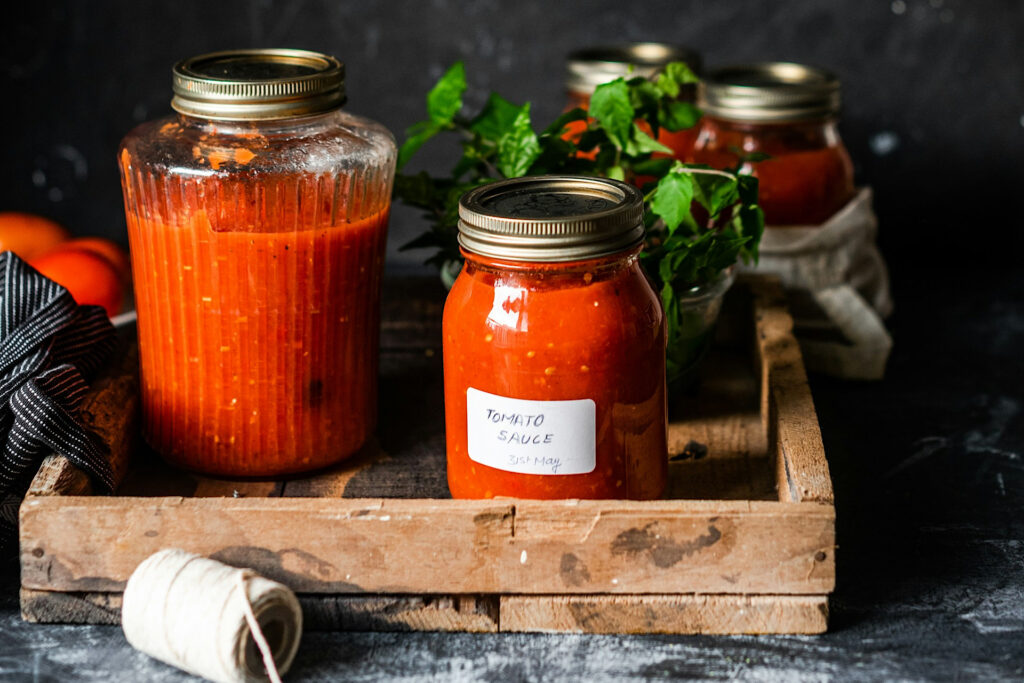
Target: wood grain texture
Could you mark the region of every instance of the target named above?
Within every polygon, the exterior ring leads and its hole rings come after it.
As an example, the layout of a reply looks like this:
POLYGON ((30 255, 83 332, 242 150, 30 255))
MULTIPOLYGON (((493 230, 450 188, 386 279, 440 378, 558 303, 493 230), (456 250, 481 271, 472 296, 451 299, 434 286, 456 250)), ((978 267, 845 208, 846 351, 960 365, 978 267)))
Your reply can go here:
POLYGON ((335 631, 428 631, 489 633, 499 631, 499 600, 497 596, 460 595, 456 596, 348 596, 299 594, 299 600, 303 610, 304 626, 310 630, 335 631))
POLYGON ((594 632, 814 632, 825 628, 824 596, 835 587, 835 522, 828 471, 806 378, 779 288, 759 277, 740 283, 727 310, 746 322, 725 321, 725 337, 709 356, 706 376, 696 393, 681 402, 669 428, 671 466, 668 501, 462 501, 446 499, 441 402, 441 379, 436 334, 440 309, 436 302, 412 307, 413 320, 392 324, 381 358, 381 396, 385 405, 377 438, 350 459, 324 471, 284 481, 230 481, 177 471, 144 448, 139 450, 117 497, 92 497, 67 463, 50 459, 21 510, 23 601, 27 618, 110 619, 111 600, 140 561, 160 548, 179 547, 235 565, 249 567, 304 594, 327 629, 558 630, 594 632), (498 597, 509 616, 504 624, 498 617, 498 597))
MULTIPOLYGON (((78 418, 84 428, 93 432, 107 448, 115 482, 119 484, 123 480, 138 442, 138 361, 136 348, 131 345, 124 345, 119 348, 109 371, 94 381, 79 407, 78 418)), ((89 495, 92 491, 92 484, 88 477, 61 455, 49 455, 44 460, 31 483, 27 495, 32 496, 62 495, 67 496, 89 495)))
POLYGON ((178 547, 236 565, 249 567, 300 592, 345 593, 657 593, 675 592, 816 594, 833 590, 834 511, 826 505, 736 501, 514 501, 448 501, 269 498, 68 498, 38 497, 25 500, 21 516, 22 586, 47 590, 90 591, 120 590, 138 563, 161 548, 178 547))
POLYGON ((755 322, 762 376, 762 407, 769 446, 775 454, 777 488, 780 500, 794 502, 808 501, 831 504, 834 498, 832 485, 817 418, 798 343, 792 333, 793 321, 785 306, 785 297, 777 280, 773 278, 756 278, 749 283, 754 296, 755 322))
POLYGON ((502 632, 519 632, 607 634, 625 633, 630 634, 817 634, 827 631, 828 611, 827 595, 804 596, 774 595, 745 596, 723 595, 675 595, 623 596, 586 595, 582 596, 501 596, 500 623, 502 632))
MULTIPOLYGON (((309 631, 393 631, 494 632, 498 631, 499 601, 497 596, 350 596, 297 594, 303 613, 303 629, 309 631)), ((67 592, 45 591, 22 588, 20 594, 22 619, 34 623, 66 623, 120 625, 123 594, 119 592, 67 592)))
MULTIPOLYGON (((786 595, 737 596, 733 595, 567 595, 354 596, 299 594, 306 631, 362 631, 525 632, 606 634, 616 633, 685 634, 717 633, 726 634, 762 634, 767 633, 812 634, 826 631, 829 606, 825 595, 794 596, 786 595)), ((122 593, 41 591, 21 589, 22 619, 35 623, 120 624, 122 593)))

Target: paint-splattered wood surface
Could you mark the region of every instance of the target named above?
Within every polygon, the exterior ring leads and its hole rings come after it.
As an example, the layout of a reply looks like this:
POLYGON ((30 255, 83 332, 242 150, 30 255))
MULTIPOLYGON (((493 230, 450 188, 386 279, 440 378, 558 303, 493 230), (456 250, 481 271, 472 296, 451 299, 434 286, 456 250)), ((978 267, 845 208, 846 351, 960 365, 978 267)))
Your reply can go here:
POLYGON ((132 570, 144 558, 162 547, 180 547, 252 568, 296 588, 323 627, 346 628, 600 632, 811 633, 826 629, 828 595, 835 585, 835 525, 830 482, 814 408, 783 300, 774 282, 751 277, 731 292, 717 343, 700 386, 672 409, 670 489, 662 501, 453 501, 444 480, 439 334, 441 294, 422 282, 392 281, 385 297, 381 371, 381 422, 377 438, 353 459, 313 476, 282 481, 224 481, 175 471, 143 448, 113 448, 122 479, 115 497, 94 497, 67 462, 51 457, 38 474, 21 514, 23 611, 27 620, 104 622, 132 570))

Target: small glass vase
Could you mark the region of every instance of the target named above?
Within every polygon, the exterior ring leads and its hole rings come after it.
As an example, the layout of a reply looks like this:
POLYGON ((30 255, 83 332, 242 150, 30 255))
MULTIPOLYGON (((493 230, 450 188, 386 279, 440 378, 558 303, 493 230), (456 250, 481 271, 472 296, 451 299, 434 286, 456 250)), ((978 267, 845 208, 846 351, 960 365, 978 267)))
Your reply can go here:
POLYGON ((730 267, 722 272, 714 281, 695 287, 678 296, 677 323, 673 331, 671 325, 666 358, 668 393, 670 398, 685 392, 694 386, 700 366, 713 342, 716 326, 724 296, 735 280, 735 267, 730 267))
POLYGON ((451 288, 462 269, 464 262, 462 258, 456 259, 448 259, 444 261, 440 268, 439 274, 441 281, 444 286, 446 291, 451 289, 451 288))

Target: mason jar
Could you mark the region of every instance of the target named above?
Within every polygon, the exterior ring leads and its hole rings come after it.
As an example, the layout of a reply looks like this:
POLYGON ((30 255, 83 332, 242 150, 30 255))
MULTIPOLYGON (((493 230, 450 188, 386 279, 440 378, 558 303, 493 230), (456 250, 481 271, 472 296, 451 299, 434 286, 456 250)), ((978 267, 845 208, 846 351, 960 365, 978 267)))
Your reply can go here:
POLYGON ((344 65, 326 54, 277 49, 219 52, 186 59, 173 67, 173 115, 138 126, 122 142, 119 154, 138 317, 143 433, 150 445, 170 462, 190 470, 226 476, 270 476, 317 469, 357 452, 375 427, 380 284, 396 154, 393 136, 381 125, 345 111, 344 65))
POLYGON ((766 225, 777 227, 817 225, 823 223, 853 198, 855 192, 852 162, 839 134, 837 124, 840 105, 840 81, 835 75, 820 69, 793 63, 769 62, 720 68, 706 74, 699 85, 699 105, 704 114, 689 160, 719 168, 738 168, 759 177, 759 204, 764 212, 766 225))
POLYGON ((448 484, 455 498, 519 497, 524 498, 653 499, 661 496, 667 480, 665 322, 660 300, 638 263, 644 235, 642 194, 636 188, 616 181, 590 177, 542 176, 498 181, 467 193, 460 201, 459 239, 465 263, 448 296, 442 318, 448 484))

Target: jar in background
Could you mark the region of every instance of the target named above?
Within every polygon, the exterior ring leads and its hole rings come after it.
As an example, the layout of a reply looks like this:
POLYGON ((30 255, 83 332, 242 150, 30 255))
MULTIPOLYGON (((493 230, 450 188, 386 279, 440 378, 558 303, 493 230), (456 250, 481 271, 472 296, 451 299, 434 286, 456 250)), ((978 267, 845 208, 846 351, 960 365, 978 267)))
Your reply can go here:
POLYGON ((759 201, 768 226, 817 225, 823 223, 855 196, 852 161, 838 133, 837 118, 840 106, 840 83, 837 77, 823 70, 792 63, 761 63, 717 69, 705 75, 699 87, 699 105, 704 113, 696 142, 688 160, 718 168, 741 168, 759 177, 759 201), (757 153, 767 154, 771 158, 761 161, 744 161, 744 157, 757 153))
MULTIPOLYGON (((653 42, 642 42, 584 48, 570 53, 567 58, 567 76, 565 84, 567 95, 567 110, 578 107, 588 109, 591 97, 596 87, 621 77, 628 79, 639 76, 651 79, 670 62, 685 62, 694 72, 699 72, 701 61, 699 54, 685 47, 653 42)), ((691 150, 697 134, 697 126, 673 132, 663 129, 659 131, 657 140, 674 151, 674 156, 680 159, 691 150)), ((585 122, 575 121, 567 125, 567 136, 570 140, 580 135, 586 127, 585 122)), ((696 98, 695 86, 682 87, 679 99, 693 103, 696 98)))
POLYGON ((665 488, 667 475, 665 360, 665 324, 661 303, 637 261, 644 237, 642 193, 628 184, 597 178, 542 176, 499 181, 469 192, 461 199, 459 237, 466 264, 452 287, 444 308, 443 341, 448 477, 450 491, 455 498, 658 498, 665 488))
POLYGON ((269 476, 316 469, 356 452, 375 428, 380 281, 396 154, 393 136, 377 123, 344 112, 344 66, 331 56, 296 50, 245 50, 209 54, 182 61, 173 69, 175 115, 139 126, 122 141, 119 158, 126 209, 138 318, 144 436, 153 448, 172 463, 205 473, 233 476, 269 476))

